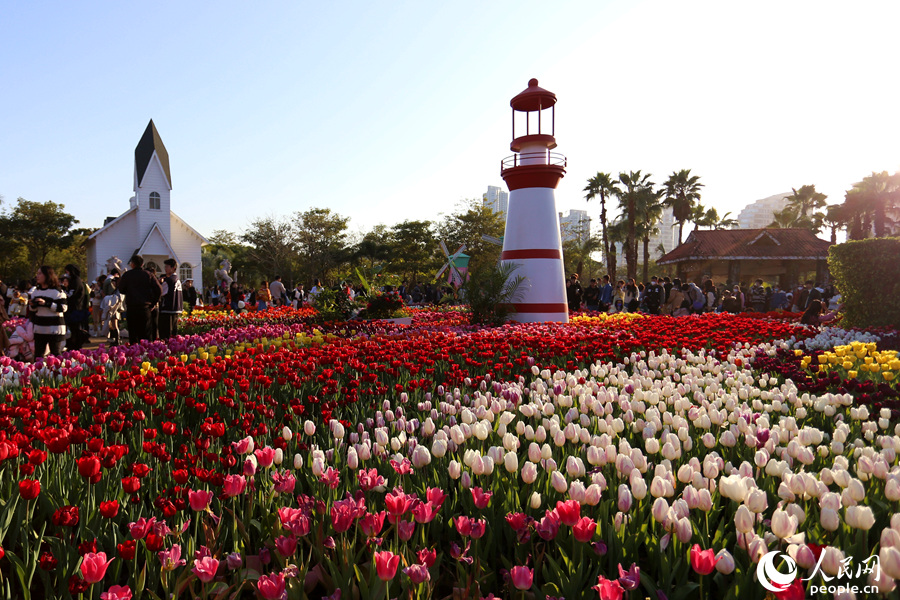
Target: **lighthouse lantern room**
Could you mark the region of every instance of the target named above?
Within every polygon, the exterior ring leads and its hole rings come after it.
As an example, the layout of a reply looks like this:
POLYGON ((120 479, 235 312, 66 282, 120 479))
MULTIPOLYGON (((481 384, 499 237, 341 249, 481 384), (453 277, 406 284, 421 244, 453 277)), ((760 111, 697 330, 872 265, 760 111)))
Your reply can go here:
POLYGON ((555 94, 538 86, 537 79, 530 79, 527 89, 511 99, 512 116, 512 141, 509 148, 516 153, 501 162, 501 174, 510 191, 509 203, 501 261, 515 263, 518 268, 515 273, 525 278, 523 299, 515 304, 516 311, 512 318, 520 322, 568 321, 568 310, 559 223, 555 200, 555 189, 565 173, 566 157, 550 151, 556 148, 555 129, 555 94))

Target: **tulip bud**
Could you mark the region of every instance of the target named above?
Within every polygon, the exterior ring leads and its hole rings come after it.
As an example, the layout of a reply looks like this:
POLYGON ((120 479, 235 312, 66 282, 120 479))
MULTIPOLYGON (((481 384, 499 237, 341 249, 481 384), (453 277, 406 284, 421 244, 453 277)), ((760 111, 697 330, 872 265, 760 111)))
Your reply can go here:
POLYGON ((449 476, 453 479, 458 479, 461 477, 462 471, 461 465, 456 460, 452 460, 448 466, 448 470, 449 476))
POLYGON ((302 467, 303 463, 303 457, 298 453, 294 455, 293 463, 294 469, 298 470, 302 467))
POLYGON ((282 448, 276 448, 274 453, 274 457, 273 461, 275 465, 281 465, 283 462, 284 454, 282 448))
POLYGON ((539 509, 541 505, 541 495, 534 491, 530 497, 530 507, 533 509, 539 509))
POLYGON ((282 432, 282 438, 286 441, 291 441, 293 434, 290 428, 286 426, 284 426, 282 432))
POLYGON ((516 453, 512 451, 506 453, 503 459, 505 469, 510 473, 514 473, 518 471, 518 457, 516 453))
POLYGON ((537 469, 536 465, 532 462, 526 462, 523 466, 521 470, 521 477, 523 481, 527 484, 533 484, 537 477, 537 469))
POLYGON ((653 502, 651 513, 653 518, 659 523, 663 523, 669 508, 668 502, 663 498, 659 497, 653 502))
POLYGON ((829 531, 836 531, 840 525, 840 520, 837 511, 829 508, 822 508, 820 515, 820 521, 823 527, 824 528, 829 531))
POLYGON ((745 534, 752 531, 755 518, 747 506, 743 504, 739 506, 734 518, 736 530, 740 533, 745 534))
POLYGON ((617 507, 620 512, 628 512, 632 506, 633 498, 630 490, 626 484, 621 484, 618 489, 617 507))
POLYGON ((716 570, 724 575, 729 575, 735 571, 735 562, 734 557, 724 548, 717 553, 715 560, 716 570))
POLYGON ((308 420, 304 422, 304 432, 307 436, 311 436, 315 434, 316 430, 315 424, 312 421, 308 420))
POLYGON ((553 471, 551 474, 551 484, 554 489, 559 493, 565 493, 568 488, 568 483, 562 473, 558 471, 553 471))

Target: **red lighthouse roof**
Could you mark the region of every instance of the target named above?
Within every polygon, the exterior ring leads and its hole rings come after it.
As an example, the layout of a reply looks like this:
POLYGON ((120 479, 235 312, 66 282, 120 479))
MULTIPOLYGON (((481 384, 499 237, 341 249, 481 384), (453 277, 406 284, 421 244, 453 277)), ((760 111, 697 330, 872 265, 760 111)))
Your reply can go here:
POLYGON ((555 94, 538 86, 538 79, 532 78, 528 83, 528 88, 514 97, 509 104, 514 110, 522 112, 532 112, 552 107, 557 101, 555 94))

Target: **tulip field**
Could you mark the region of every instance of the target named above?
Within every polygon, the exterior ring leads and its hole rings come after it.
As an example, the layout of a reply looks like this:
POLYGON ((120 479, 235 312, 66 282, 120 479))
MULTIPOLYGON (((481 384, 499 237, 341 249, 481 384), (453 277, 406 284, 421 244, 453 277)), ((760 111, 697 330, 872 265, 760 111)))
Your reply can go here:
POLYGON ((900 579, 900 363, 897 332, 807 328, 790 319, 715 314, 686 317, 582 314, 566 324, 513 324, 488 329, 469 325, 466 312, 414 309, 412 326, 380 322, 321 322, 312 309, 277 308, 260 314, 200 313, 183 320, 184 335, 168 341, 76 352, 26 365, 0 358, 0 598, 202 599, 628 599, 899 598, 894 579, 900 579))

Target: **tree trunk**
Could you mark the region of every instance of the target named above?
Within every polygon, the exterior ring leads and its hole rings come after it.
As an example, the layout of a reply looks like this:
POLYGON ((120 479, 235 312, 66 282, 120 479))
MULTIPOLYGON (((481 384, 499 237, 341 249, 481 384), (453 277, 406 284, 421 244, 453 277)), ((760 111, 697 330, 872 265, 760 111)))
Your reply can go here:
POLYGON ((616 249, 615 244, 610 244, 610 251, 607 257, 607 271, 610 277, 610 278, 614 288, 617 280, 616 274, 617 270, 617 253, 616 249))
POLYGON ((679 247, 682 243, 682 239, 684 222, 683 220, 678 222, 679 227, 678 228, 678 243, 679 247))
POLYGON ((636 219, 636 212, 635 199, 633 198, 634 192, 631 192, 628 204, 628 230, 626 244, 626 252, 627 278, 636 278, 637 274, 636 237, 635 233, 636 219))
MULTIPOLYGON (((601 189, 600 197, 601 207, 600 217, 602 232, 602 240, 604 256, 607 258, 607 266, 609 262, 608 258, 610 253, 610 247, 607 230, 606 210, 605 201, 606 201, 605 194, 601 189)), ((607 273, 611 279, 615 277, 614 273, 610 272, 608 266, 607 273)))
POLYGON ((649 282, 649 258, 650 254, 649 251, 649 236, 645 235, 643 238, 643 258, 642 279, 644 283, 649 282))

